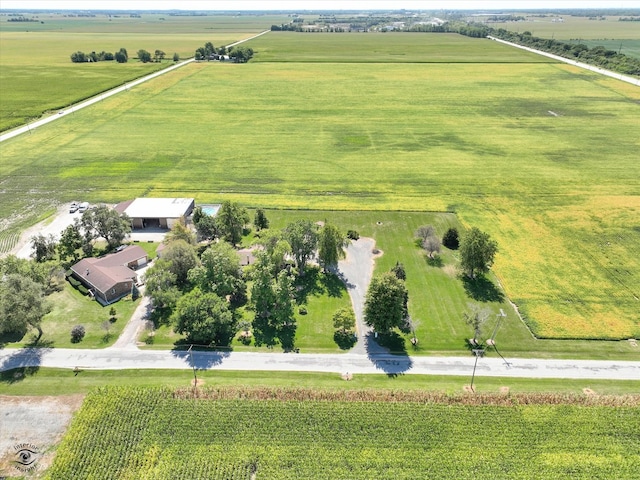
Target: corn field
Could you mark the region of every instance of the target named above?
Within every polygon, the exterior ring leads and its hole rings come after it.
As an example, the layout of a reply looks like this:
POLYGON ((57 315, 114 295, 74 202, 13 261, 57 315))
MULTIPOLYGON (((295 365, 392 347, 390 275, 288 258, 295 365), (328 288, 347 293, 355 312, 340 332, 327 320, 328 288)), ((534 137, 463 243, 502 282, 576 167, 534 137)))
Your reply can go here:
POLYGON ((57 479, 321 479, 510 478, 637 478, 640 461, 640 418, 639 397, 606 398, 602 401, 564 398, 560 396, 511 398, 507 395, 447 397, 439 394, 401 398, 391 392, 369 394, 365 392, 315 392, 311 390, 230 389, 204 390, 194 397, 192 390, 125 388, 101 388, 89 394, 62 442, 46 478, 57 479))

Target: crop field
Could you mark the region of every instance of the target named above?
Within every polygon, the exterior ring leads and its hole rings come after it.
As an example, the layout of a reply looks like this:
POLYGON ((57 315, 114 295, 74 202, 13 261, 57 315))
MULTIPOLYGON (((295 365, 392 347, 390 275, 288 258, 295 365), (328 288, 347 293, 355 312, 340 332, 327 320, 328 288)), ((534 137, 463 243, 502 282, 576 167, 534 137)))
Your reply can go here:
POLYGON ((562 397, 549 397, 547 404, 506 397, 488 397, 482 406, 472 398, 421 395, 321 392, 306 390, 215 390, 200 392, 201 398, 193 399, 190 390, 180 391, 132 388, 102 388, 89 393, 60 446, 47 478, 244 479, 252 477, 265 479, 364 478, 475 478, 479 476, 519 478, 634 478, 640 457, 638 453, 638 410, 633 401, 614 400, 616 407, 580 400, 566 404, 562 397))
POLYGON ((335 34, 311 33, 278 33, 268 35, 250 44, 256 52, 255 62, 281 62, 304 63, 310 62, 349 63, 353 64, 362 63, 555 63, 552 59, 516 49, 506 48, 502 45, 490 42, 470 42, 469 38, 455 34, 422 34, 393 32, 388 34, 339 33, 335 34))
MULTIPOLYGON (((525 52, 517 64, 515 55, 505 46, 512 63, 430 63, 366 63, 252 62, 246 65, 194 64, 24 136, 3 143, 0 175, 4 191, 0 213, 6 219, 20 211, 24 219, 57 201, 70 200, 80 195, 92 201, 116 202, 137 196, 195 196, 199 202, 239 201, 247 205, 284 209, 456 211, 463 226, 477 225, 498 240, 500 251, 494 268, 505 289, 539 336, 562 338, 624 338, 639 334, 638 304, 640 281, 640 204, 638 119, 638 88, 565 65, 532 62, 525 52)), ((250 42, 260 60, 262 41, 293 45, 315 56, 319 49, 313 41, 322 34, 269 34, 250 42)), ((447 55, 468 58, 468 52, 497 47, 494 42, 459 37, 465 41, 450 45, 447 55)), ((441 42, 438 35, 417 34, 410 56, 415 57, 429 40, 441 42)), ((446 322, 451 313, 441 310, 434 322, 446 322)), ((391 35, 370 35, 384 46, 391 35)), ((334 35, 347 43, 356 35, 334 35)))
POLYGON ((584 39, 589 40, 603 39, 634 40, 640 39, 639 27, 637 22, 620 22, 616 16, 607 16, 604 20, 590 19, 586 17, 582 17, 566 15, 549 15, 545 17, 526 16, 527 21, 496 23, 489 23, 490 26, 519 32, 530 31, 533 35, 544 38, 554 38, 558 40, 584 39), (562 18, 562 22, 553 20, 562 18))
POLYGON ((195 50, 209 40, 217 47, 237 41, 269 28, 272 23, 282 23, 286 17, 213 16, 191 17, 144 15, 139 18, 112 17, 102 13, 95 17, 67 17, 60 14, 40 14, 37 19, 45 23, 21 22, 8 22, 0 15, 0 83, 3 89, 0 93, 0 131, 15 127, 40 116, 44 112, 56 110, 167 66, 175 52, 183 59, 193 56, 195 50), (105 51, 114 53, 123 47, 127 49, 130 59, 125 65, 113 61, 81 64, 71 64, 70 55, 79 50, 87 53, 105 51), (162 63, 140 63, 134 57, 141 48, 153 53, 157 49, 164 51, 168 60, 162 63))

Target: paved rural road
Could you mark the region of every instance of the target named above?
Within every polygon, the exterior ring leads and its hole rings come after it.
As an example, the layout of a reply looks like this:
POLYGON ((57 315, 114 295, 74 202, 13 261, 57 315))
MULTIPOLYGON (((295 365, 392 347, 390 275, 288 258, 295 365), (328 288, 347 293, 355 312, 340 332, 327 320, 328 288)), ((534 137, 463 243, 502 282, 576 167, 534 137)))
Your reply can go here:
MULTIPOLYGON (((193 352, 193 365, 189 353, 184 351, 165 351, 126 349, 42 349, 26 348, 22 349, 4 349, 0 351, 0 371, 29 366, 40 366, 44 367, 117 370, 124 369, 190 369, 194 364, 197 369, 322 372, 362 374, 372 373, 401 374, 418 374, 472 376, 475 357, 413 357, 384 354, 369 355, 345 354, 250 353, 242 352, 193 352)), ((509 363, 497 358, 479 358, 475 376, 494 377, 505 377, 640 380, 640 362, 624 361, 555 360, 535 359, 508 359, 509 363)))
POLYGON ((615 72, 580 62, 565 58, 560 56, 510 42, 490 36, 486 38, 514 47, 518 48, 547 57, 585 69, 607 76, 638 86, 640 86, 640 79, 628 76, 615 72))
MULTIPOLYGON (((103 100, 104 99, 122 92, 128 90, 133 87, 188 64, 196 60, 192 58, 149 75, 127 83, 126 84, 103 93, 83 102, 71 106, 64 110, 60 110, 57 114, 49 116, 28 124, 24 126, 10 131, 4 134, 0 135, 0 142, 1 142, 36 129, 37 128, 59 119, 103 100)), ((226 46, 228 48, 234 46, 258 37, 271 31, 267 30, 253 36, 231 44, 226 46)))

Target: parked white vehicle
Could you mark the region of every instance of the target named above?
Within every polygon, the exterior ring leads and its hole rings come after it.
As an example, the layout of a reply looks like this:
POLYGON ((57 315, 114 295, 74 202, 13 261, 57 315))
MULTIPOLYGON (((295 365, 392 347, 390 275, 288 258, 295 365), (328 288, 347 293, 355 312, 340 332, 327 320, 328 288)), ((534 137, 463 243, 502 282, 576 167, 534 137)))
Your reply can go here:
POLYGON ((87 202, 83 202, 81 203, 80 203, 78 208, 78 212, 82 213, 89 209, 89 203, 87 202))

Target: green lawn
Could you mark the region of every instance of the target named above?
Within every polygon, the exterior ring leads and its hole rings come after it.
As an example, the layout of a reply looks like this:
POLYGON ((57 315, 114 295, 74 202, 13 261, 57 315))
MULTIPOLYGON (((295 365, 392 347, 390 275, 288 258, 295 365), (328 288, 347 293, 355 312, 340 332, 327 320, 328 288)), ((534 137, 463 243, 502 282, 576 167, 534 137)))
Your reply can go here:
MULTIPOLYGON (((65 348, 103 348, 113 344, 120 334, 140 300, 133 301, 128 298, 123 299, 112 305, 116 310, 116 322, 109 322, 109 313, 111 306, 104 307, 97 302, 83 295, 65 281, 63 290, 46 297, 52 306, 52 311, 43 318, 42 325, 43 335, 38 344, 39 346, 65 348), (71 330, 76 325, 84 325, 86 333, 84 339, 78 343, 71 343, 71 330), (105 321, 110 325, 107 331, 105 321)), ((11 340, 10 347, 19 347, 32 345, 37 335, 37 330, 32 329, 21 339, 17 341, 0 335, 0 344, 11 340)))
MULTIPOLYGON (((337 374, 319 373, 245 371, 209 371, 197 371, 198 379, 208 387, 233 386, 307 388, 338 390, 382 389, 401 391, 436 391, 454 395, 462 393, 465 385, 469 385, 470 377, 415 375, 388 376, 383 374, 356 375, 349 381, 345 381, 337 374)), ((84 393, 101 386, 170 387, 186 387, 193 378, 191 370, 84 370, 76 375, 72 370, 48 368, 27 368, 0 373, 0 395, 35 395, 39 396, 84 393)), ((601 395, 616 395, 637 394, 640 389, 640 381, 549 379, 475 377, 474 388, 478 393, 499 393, 501 387, 509 387, 511 393, 552 392, 559 394, 582 395, 583 389, 588 388, 601 395)))
POLYGON ((638 412, 637 401, 616 406, 565 404, 528 403, 498 397, 486 404, 444 399, 435 401, 370 399, 367 393, 353 396, 318 392, 257 391, 255 395, 214 390, 195 400, 189 388, 181 391, 134 388, 105 388, 90 393, 58 449, 47 478, 110 478, 239 479, 254 476, 267 479, 362 478, 412 479, 420 477, 439 478, 515 477, 520 478, 634 478, 640 458, 637 447, 638 412), (481 427, 491 432, 480 434, 481 427))
MULTIPOLYGON (((480 64, 251 62, 245 65, 198 64, 189 66, 25 136, 2 143, 0 174, 6 195, 0 203, 0 212, 5 218, 28 217, 58 201, 73 199, 80 191, 88 200, 114 202, 137 196, 194 196, 200 202, 238 201, 248 206, 355 211, 455 211, 462 226, 477 226, 497 239, 500 249, 494 269, 507 294, 540 336, 562 338, 624 338, 640 335, 637 302, 640 292, 640 231, 635 227, 640 219, 638 149, 637 103, 640 99, 638 88, 565 65, 531 63, 523 56, 522 63, 480 64), (200 95, 214 84, 216 95, 200 95)), ((444 327, 457 308, 445 304, 466 302, 463 296, 444 301, 432 289, 440 281, 434 271, 434 284, 414 286, 431 306, 424 319, 439 328, 426 337, 429 342, 450 344, 462 334, 454 327, 444 327), (448 340, 436 335, 445 330, 448 340)), ((462 41, 448 51, 462 58, 493 43, 460 37, 462 41)), ((318 54, 313 34, 298 34, 298 50, 318 54)), ((418 34, 412 55, 427 50, 428 35, 418 34)), ((267 48, 272 34, 253 41, 259 61, 262 38, 267 48)), ((387 35, 372 35, 366 42, 388 43, 387 35)), ((335 35, 348 45, 353 35, 335 35)))

